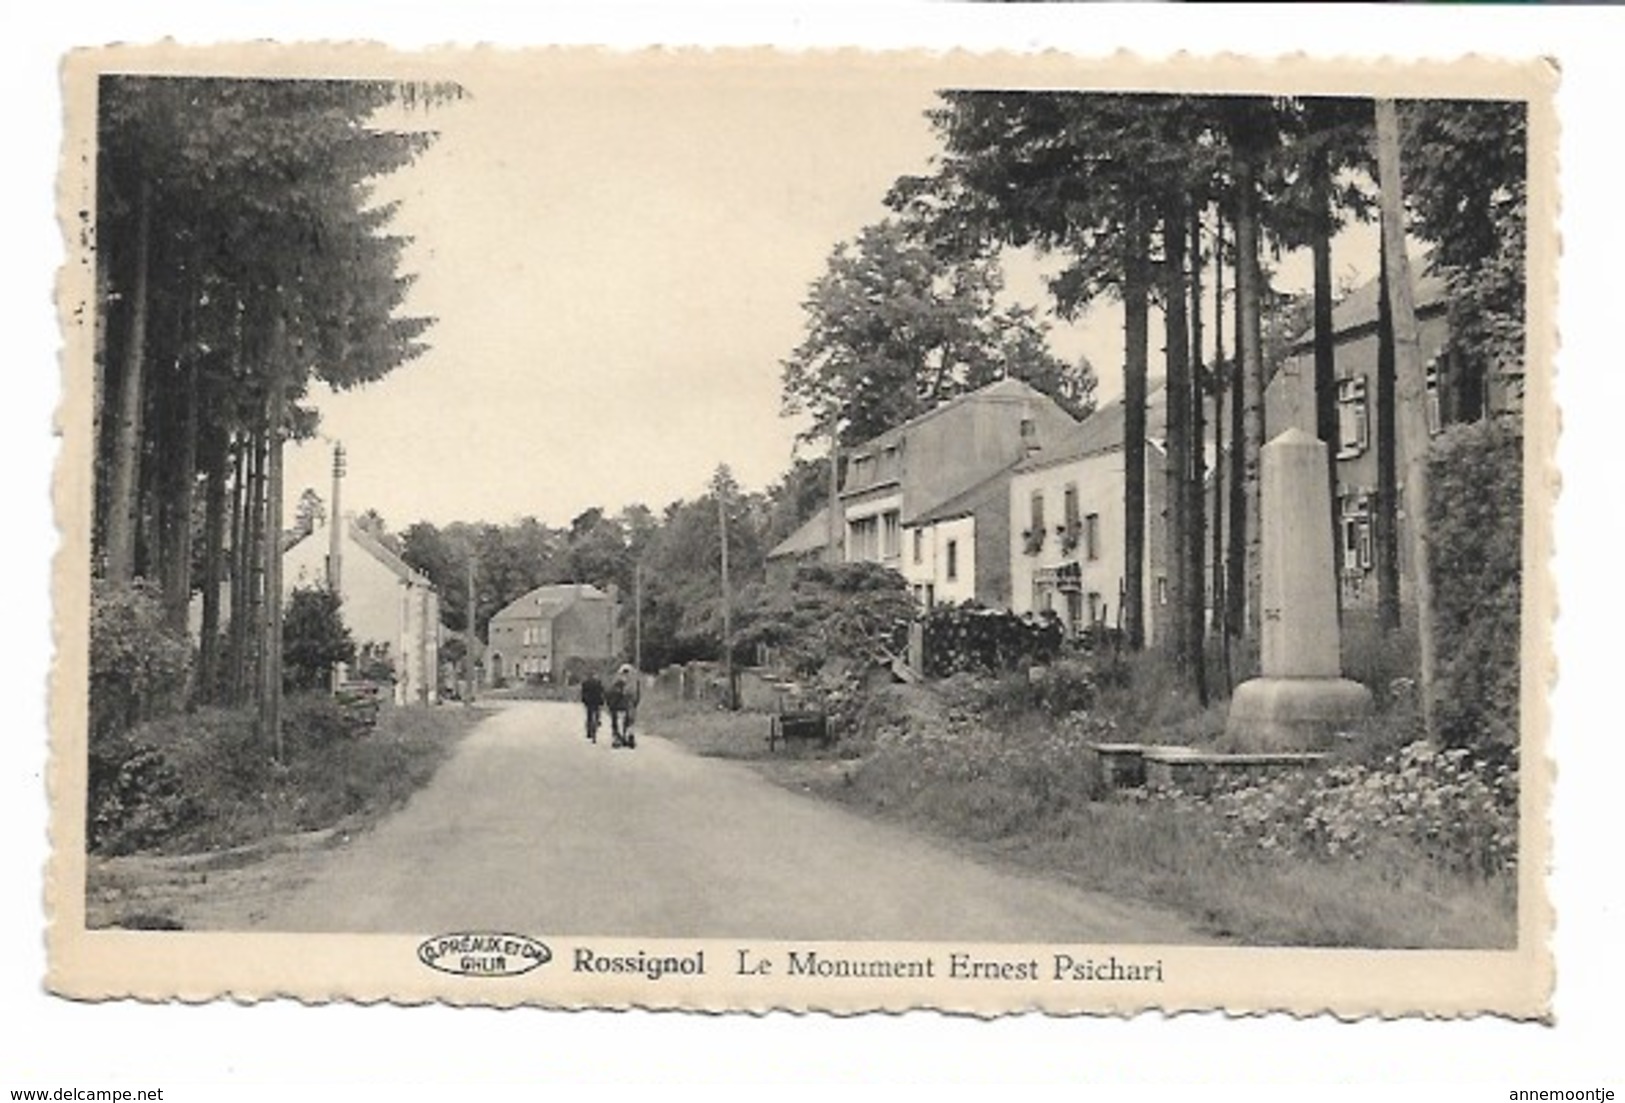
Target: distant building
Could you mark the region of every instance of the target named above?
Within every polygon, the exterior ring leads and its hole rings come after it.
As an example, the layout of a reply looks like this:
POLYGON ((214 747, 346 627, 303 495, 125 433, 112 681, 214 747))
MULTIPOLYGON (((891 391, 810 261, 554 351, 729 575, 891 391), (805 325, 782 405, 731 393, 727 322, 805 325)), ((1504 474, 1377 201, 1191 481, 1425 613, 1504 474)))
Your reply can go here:
POLYGON ((793 578, 796 569, 804 564, 828 561, 831 544, 829 509, 825 505, 768 553, 766 561, 767 581, 773 585, 787 585, 793 578))
POLYGON ((618 605, 613 586, 608 594, 588 584, 566 583, 537 587, 504 607, 492 617, 488 629, 484 668, 489 682, 494 683, 535 676, 557 681, 566 678, 579 663, 596 665, 618 660, 622 651, 617 625, 618 605))
POLYGON ((284 551, 282 573, 285 599, 294 589, 329 586, 332 555, 337 550, 341 616, 358 648, 358 667, 385 666, 393 670, 396 703, 435 703, 438 699, 440 617, 438 592, 431 582, 355 522, 353 517, 345 516, 336 545, 327 522, 318 525, 284 551))
MULTIPOLYGON (((1059 440, 1078 423, 1050 398, 1019 379, 1003 379, 952 399, 848 451, 838 500, 841 559, 846 562, 877 562, 903 573, 922 605, 971 599, 1002 607, 1011 601, 1007 557, 990 549, 1004 546, 1002 532, 1009 522, 1002 492, 1014 463, 1059 440)), ((799 562, 827 559, 831 546, 827 513, 815 517, 769 552, 769 575, 782 578, 799 562)))

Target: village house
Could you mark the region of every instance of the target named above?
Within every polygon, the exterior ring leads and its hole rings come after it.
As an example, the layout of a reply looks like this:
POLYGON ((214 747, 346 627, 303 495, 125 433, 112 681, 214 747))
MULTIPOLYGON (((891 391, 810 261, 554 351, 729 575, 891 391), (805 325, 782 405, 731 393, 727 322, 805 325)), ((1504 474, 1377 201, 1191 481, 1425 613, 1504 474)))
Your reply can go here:
POLYGON ((440 620, 439 595, 432 583, 347 515, 335 530, 323 520, 284 551, 282 571, 285 601, 295 588, 334 587, 341 597, 340 615, 357 647, 357 669, 392 670, 394 701, 399 704, 438 702, 440 620))
MULTIPOLYGON (((1336 497, 1342 604, 1345 610, 1374 610, 1376 599, 1374 523, 1377 486, 1377 380, 1379 281, 1373 280, 1350 293, 1333 311, 1337 416, 1337 474, 1336 497)), ((1516 407, 1518 395, 1496 379, 1483 380, 1466 371, 1450 350, 1447 289, 1442 278, 1423 272, 1415 278, 1415 299, 1420 351, 1426 382, 1426 415, 1430 432, 1437 434, 1448 424, 1471 420, 1516 407)), ((1316 433, 1313 330, 1297 339, 1266 389, 1266 427, 1271 438, 1292 426, 1316 433)), ((1411 563, 1403 504, 1403 479, 1408 456, 1402 439, 1396 441, 1396 468, 1400 498, 1398 524, 1401 602, 1410 602, 1411 563)))
MULTIPOLYGON (((973 599, 988 605, 1007 606, 1011 600, 1008 564, 1003 552, 1008 516, 1004 491, 1015 463, 1076 428, 1077 422, 1050 398, 1018 379, 1003 379, 950 400, 848 451, 838 500, 840 554, 844 562, 877 562, 901 572, 922 606, 973 599)), ((770 576, 782 579, 799 562, 826 560, 833 546, 827 512, 822 511, 768 553, 770 576)))
POLYGON ((494 614, 488 626, 485 668, 487 679, 493 686, 520 679, 571 680, 586 666, 602 666, 618 659, 622 652, 618 623, 618 601, 613 585, 608 593, 585 583, 564 583, 536 587, 494 614))
MULTIPOLYGON (((1015 465, 1004 502, 1009 519, 1004 554, 1009 566, 1012 610, 1019 613, 1054 611, 1070 635, 1095 627, 1120 628, 1125 579, 1124 404, 1119 399, 1095 411, 1053 448, 1034 454, 1015 465)), ((1168 600, 1164 546, 1166 390, 1158 384, 1148 393, 1146 429, 1146 499, 1142 591, 1146 642, 1153 643, 1168 600)))

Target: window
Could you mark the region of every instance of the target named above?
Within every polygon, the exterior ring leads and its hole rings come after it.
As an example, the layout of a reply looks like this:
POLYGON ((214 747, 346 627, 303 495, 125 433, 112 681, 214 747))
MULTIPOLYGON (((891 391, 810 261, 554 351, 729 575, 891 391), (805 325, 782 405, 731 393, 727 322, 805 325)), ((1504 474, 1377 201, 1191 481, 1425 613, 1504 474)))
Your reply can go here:
POLYGON ((1343 458, 1356 456, 1364 452, 1368 445, 1368 426, 1365 377, 1361 377, 1339 380, 1337 389, 1338 409, 1338 457, 1343 458))
POLYGON ((1079 514, 1078 494, 1076 484, 1069 484, 1064 488, 1063 499, 1062 554, 1070 554, 1077 548, 1082 536, 1079 514))
POLYGON ((1370 498, 1366 492, 1344 494, 1341 499, 1340 519, 1341 546, 1344 574, 1359 574, 1371 570, 1374 559, 1373 521, 1370 498))
POLYGON ((881 555, 885 560, 897 559, 901 553, 900 512, 895 510, 885 512, 881 517, 882 535, 881 555))
POLYGON ((854 457, 852 464, 852 486, 862 486, 872 481, 874 474, 874 457, 869 455, 854 457))
POLYGON ((1428 364, 1425 371, 1425 408, 1428 431, 1430 435, 1437 435, 1443 428, 1440 384, 1442 372, 1440 362, 1436 359, 1428 364))
POLYGON ((1044 527, 1044 499, 1041 491, 1034 491, 1031 496, 1030 512, 1031 520, 1030 529, 1035 533, 1041 533, 1044 527))
POLYGON ((1097 592, 1090 592, 1087 596, 1088 617, 1090 626, 1102 624, 1104 618, 1104 611, 1102 606, 1101 595, 1097 592))
POLYGON ((1031 453, 1039 447, 1036 423, 1031 417, 1024 417, 1020 423, 1020 436, 1024 452, 1031 453))
POLYGON ((946 544, 945 556, 946 560, 946 580, 951 581, 957 580, 958 572, 957 540, 949 540, 946 544))
POLYGON ((1091 513, 1084 519, 1084 533, 1083 538, 1086 558, 1091 561, 1097 560, 1099 556, 1099 537, 1100 519, 1098 513, 1091 513))
POLYGON ((1079 592, 1074 591, 1066 594, 1067 622, 1066 627, 1069 634, 1076 635, 1084 626, 1082 619, 1083 615, 1083 595, 1079 592))
POLYGON ((1168 601, 1168 597, 1167 580, 1165 576, 1158 576, 1156 582, 1157 605, 1166 605, 1168 601))
POLYGON ((923 563, 923 539, 924 533, 923 529, 916 528, 912 532, 912 542, 913 546, 912 555, 913 562, 917 565, 923 563))
POLYGON ((1033 491, 1030 500, 1030 524, 1024 535, 1024 551, 1030 555, 1037 554, 1043 546, 1045 541, 1044 501, 1042 491, 1033 491))
POLYGON ((849 547, 848 558, 852 561, 874 561, 879 559, 879 518, 872 515, 853 519, 849 526, 849 547))

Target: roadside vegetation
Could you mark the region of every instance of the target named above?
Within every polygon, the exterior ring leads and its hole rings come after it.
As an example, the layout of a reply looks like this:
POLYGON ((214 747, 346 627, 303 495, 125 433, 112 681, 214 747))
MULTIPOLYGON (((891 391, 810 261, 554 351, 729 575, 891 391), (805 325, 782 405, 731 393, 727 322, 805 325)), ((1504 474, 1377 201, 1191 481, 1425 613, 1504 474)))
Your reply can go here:
MULTIPOLYGON (((721 711, 713 704, 653 696, 644 705, 648 726, 703 755, 748 760, 772 780, 977 848, 990 860, 1008 862, 1088 888, 1169 907, 1193 918, 1214 934, 1248 944, 1406 948, 1503 948, 1516 937, 1517 773, 1510 762, 1491 766, 1462 749, 1446 750, 1416 740, 1413 710, 1398 704, 1355 733, 1328 768, 1224 787, 1205 795, 1108 787, 1090 744, 1128 738, 1108 702, 1124 697, 1097 693, 1085 664, 1075 663, 1047 680, 1052 699, 1094 698, 1088 707, 1053 709, 1025 675, 960 675, 929 687, 893 685, 868 696, 860 725, 829 750, 802 743, 769 752, 766 713, 721 711)), ((1188 699, 1183 716, 1172 702, 1162 703, 1168 727, 1134 732, 1135 741, 1182 743, 1205 726, 1207 712, 1188 699)), ((1152 675, 1156 663, 1147 655, 1134 670, 1152 675)))
MULTIPOLYGON (((1521 435, 1503 421, 1448 429, 1431 460, 1433 571, 1441 578, 1434 644, 1444 659, 1435 699, 1445 720, 1436 739, 1425 739, 1414 641, 1351 617, 1345 633, 1345 668, 1372 689, 1377 711, 1338 739, 1323 767, 1268 775, 1233 775, 1200 792, 1109 785, 1094 744, 1121 742, 1229 750, 1222 697, 1203 705, 1164 651, 1127 652, 1106 641, 1058 648, 1047 623, 964 608, 927 617, 926 631, 940 631, 939 679, 862 690, 863 679, 809 677, 809 694, 841 689, 828 705, 842 736, 833 748, 804 743, 769 753, 766 714, 721 712, 713 703, 650 698, 649 723, 705 755, 749 759, 773 779, 983 850, 987 855, 1086 887, 1170 907, 1242 943, 1381 948, 1507 948, 1516 944, 1520 768, 1517 716, 1521 435), (1499 489, 1494 495, 1464 491, 1468 479, 1499 489)), ((822 632, 816 609, 806 611, 804 631, 822 632)))

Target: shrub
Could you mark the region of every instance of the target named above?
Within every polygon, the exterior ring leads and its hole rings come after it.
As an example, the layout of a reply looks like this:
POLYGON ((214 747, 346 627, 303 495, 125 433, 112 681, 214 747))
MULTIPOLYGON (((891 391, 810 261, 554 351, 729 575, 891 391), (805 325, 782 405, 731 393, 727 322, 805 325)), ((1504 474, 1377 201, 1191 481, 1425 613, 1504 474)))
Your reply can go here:
POLYGON ((805 677, 818 671, 833 660, 866 663, 883 661, 888 654, 900 654, 906 647, 907 626, 916 608, 901 574, 879 564, 862 563, 810 564, 799 568, 790 586, 755 586, 745 594, 735 632, 736 648, 763 646, 773 649, 792 670, 805 677))
MULTIPOLYGON (((1219 837, 1229 845, 1320 858, 1372 858, 1398 845, 1413 847, 1439 868, 1486 877, 1509 873, 1517 866, 1517 775, 1515 765, 1471 760, 1466 749, 1440 749, 1418 740, 1377 766, 1346 762, 1317 773, 1294 773, 1220 790, 1206 799, 1225 821, 1219 837)), ((1198 799, 1181 794, 1158 798, 1181 804, 1198 799)))
POLYGON ((1114 738, 1111 722, 1080 712, 1063 721, 998 725, 968 709, 950 706, 941 722, 896 724, 877 731, 874 747, 858 776, 861 785, 903 805, 906 811, 966 836, 985 839, 1005 837, 1039 825, 1062 811, 1090 801, 1101 793, 1100 781, 1088 743, 1114 738))
POLYGON ((113 737, 93 745, 90 757, 87 832, 90 849, 111 854, 125 854, 156 844, 195 821, 200 813, 197 803, 188 792, 178 770, 160 749, 145 742, 113 737))
POLYGON ((291 694, 285 699, 283 709, 283 729, 286 753, 291 757, 341 741, 352 739, 372 727, 377 715, 376 707, 364 714, 359 708, 327 694, 318 692, 291 694))
POLYGON ((326 686, 336 663, 353 663, 356 653, 355 644, 341 617, 339 596, 325 588, 301 588, 292 591, 283 614, 283 678, 287 688, 311 690, 326 686))
POLYGON ((182 704, 190 659, 190 645, 183 633, 172 632, 164 623, 162 605, 153 586, 140 579, 125 588, 98 579, 93 585, 90 619, 89 672, 90 743, 123 735, 142 721, 173 711, 182 704))
POLYGON ((1436 440, 1429 461, 1428 534, 1434 610, 1435 718, 1439 737, 1448 745, 1507 753, 1518 744, 1519 728, 1522 505, 1522 430, 1513 418, 1494 418, 1450 428, 1436 440))

